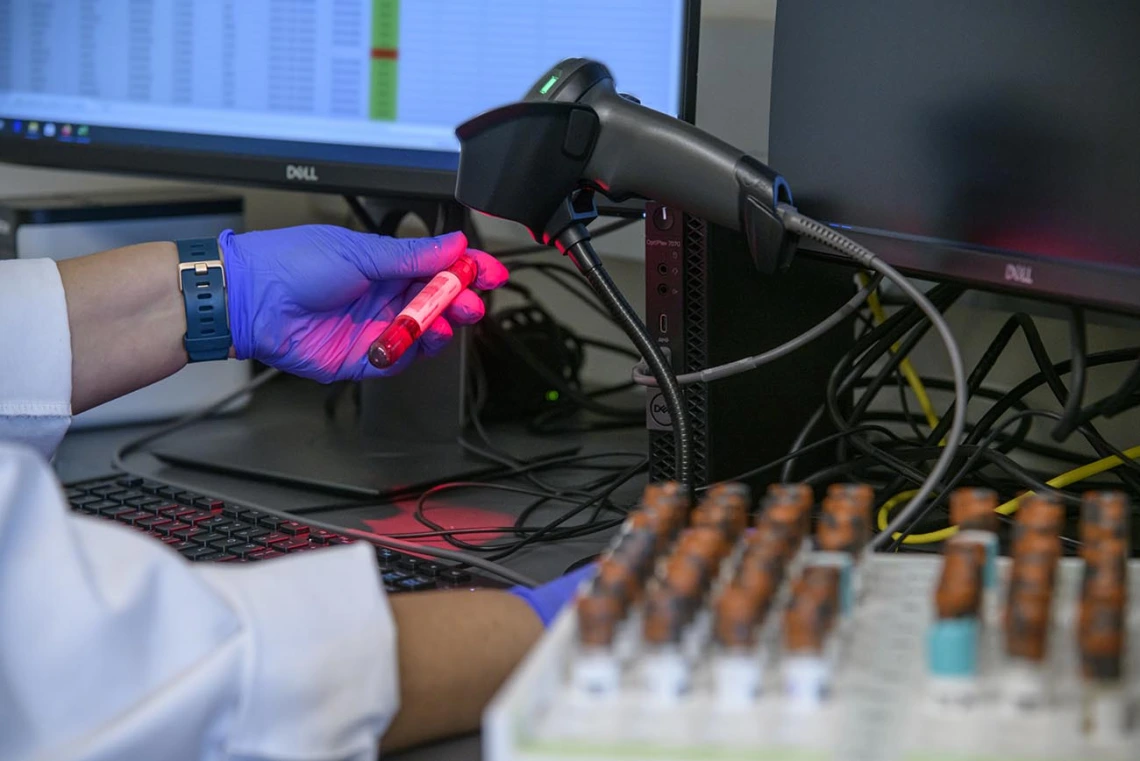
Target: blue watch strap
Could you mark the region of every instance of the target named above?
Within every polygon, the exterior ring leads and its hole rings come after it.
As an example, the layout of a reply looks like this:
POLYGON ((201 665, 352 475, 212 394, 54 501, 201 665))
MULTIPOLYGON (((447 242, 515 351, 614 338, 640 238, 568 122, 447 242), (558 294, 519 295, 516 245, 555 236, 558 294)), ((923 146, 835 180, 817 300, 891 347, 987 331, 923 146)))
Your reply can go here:
POLYGON ((187 327, 184 343, 191 362, 227 359, 233 341, 228 322, 225 275, 217 240, 210 238, 176 241, 179 260, 179 285, 183 295, 186 309, 187 327))

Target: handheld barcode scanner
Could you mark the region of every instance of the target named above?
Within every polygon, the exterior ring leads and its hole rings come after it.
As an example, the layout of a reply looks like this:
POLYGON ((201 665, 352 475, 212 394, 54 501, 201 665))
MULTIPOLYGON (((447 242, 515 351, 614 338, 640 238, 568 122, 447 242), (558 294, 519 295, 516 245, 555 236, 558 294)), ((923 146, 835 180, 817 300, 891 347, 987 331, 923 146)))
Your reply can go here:
POLYGON ((660 349, 651 340, 642 321, 610 279, 590 242, 586 224, 596 218, 595 192, 619 202, 633 197, 651 199, 745 234, 756 268, 769 274, 788 265, 797 243, 776 213, 777 203, 791 204, 791 194, 784 179, 756 159, 689 124, 643 106, 634 98, 617 93, 612 73, 602 63, 574 57, 557 64, 537 81, 522 101, 485 112, 456 128, 461 147, 455 199, 470 209, 523 224, 537 242, 555 246, 573 261, 634 343, 657 381, 671 418, 676 444, 675 478, 692 489, 691 434, 680 387, 660 349))
POLYGON ((745 234, 757 270, 769 273, 788 266, 795 248, 795 236, 788 233, 775 211, 777 203, 791 203, 791 193, 784 179, 758 160, 690 124, 641 105, 633 98, 617 92, 612 74, 603 63, 575 57, 562 61, 541 77, 520 102, 490 110, 457 127, 461 148, 456 193, 457 201, 475 210, 524 224, 536 241, 566 249, 573 240, 560 240, 568 228, 592 218, 594 192, 619 202, 633 198, 651 199, 745 234))

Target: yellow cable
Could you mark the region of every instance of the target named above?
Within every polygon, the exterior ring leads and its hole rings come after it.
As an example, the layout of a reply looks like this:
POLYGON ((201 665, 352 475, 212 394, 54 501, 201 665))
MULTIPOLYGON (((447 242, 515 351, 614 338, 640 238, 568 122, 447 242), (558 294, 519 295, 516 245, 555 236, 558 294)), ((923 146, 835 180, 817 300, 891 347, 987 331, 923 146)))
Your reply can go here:
MULTIPOLYGON (((899 369, 912 390, 931 429, 935 428, 939 422, 939 418, 925 388, 913 366, 908 358, 904 358, 899 364, 899 369)), ((874 323, 880 326, 887 318, 879 299, 877 289, 868 295, 867 302, 871 312, 874 323)), ((859 278, 861 285, 865 286, 869 281, 865 273, 859 273, 859 278)), ((892 353, 897 353, 900 345, 897 341, 891 348, 892 353)))
MULTIPOLYGON (((1049 487, 1061 488, 1086 479, 1117 467, 1124 462, 1116 455, 1112 455, 1061 474, 1045 482, 1049 487)), ((950 526, 946 528, 926 533, 909 535, 903 540, 903 544, 929 544, 945 540, 954 535, 958 530, 957 526, 950 526)), ((890 511, 901 502, 916 494, 914 490, 899 493, 887 500, 878 510, 877 521, 880 532, 887 528, 890 511)), ((1006 515, 1010 515, 1017 511, 1021 498, 1034 493, 1029 491, 1027 494, 1004 503, 996 508, 997 512, 1006 515)), ((1135 446, 1122 452, 1129 459, 1140 459, 1140 446, 1135 446)), ((896 532, 893 538, 897 539, 900 534, 896 532)))

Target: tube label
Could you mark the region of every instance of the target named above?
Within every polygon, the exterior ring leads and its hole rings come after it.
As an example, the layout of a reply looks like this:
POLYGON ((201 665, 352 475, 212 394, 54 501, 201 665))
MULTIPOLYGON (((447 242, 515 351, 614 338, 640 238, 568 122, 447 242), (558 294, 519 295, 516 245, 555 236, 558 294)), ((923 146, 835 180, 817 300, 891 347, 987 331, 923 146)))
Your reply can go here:
POLYGON ((454 274, 446 270, 437 274, 409 303, 400 314, 411 318, 420 326, 421 331, 426 330, 429 326, 447 307, 458 295, 463 289, 461 280, 454 274))

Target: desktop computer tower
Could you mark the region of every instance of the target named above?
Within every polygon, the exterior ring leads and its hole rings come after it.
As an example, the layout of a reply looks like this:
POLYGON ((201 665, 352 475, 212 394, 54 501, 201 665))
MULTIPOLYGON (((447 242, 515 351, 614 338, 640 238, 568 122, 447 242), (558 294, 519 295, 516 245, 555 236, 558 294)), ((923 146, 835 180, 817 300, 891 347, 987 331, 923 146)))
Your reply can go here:
MULTIPOLYGON (((770 276, 756 273, 743 235, 651 202, 646 209, 646 322, 651 335, 666 352, 676 373, 692 372, 764 352, 805 331, 841 306, 854 293, 853 270, 834 263, 799 256, 788 271, 770 276)), ((854 324, 847 320, 813 343, 766 366, 715 382, 688 385, 684 394, 693 432, 695 481, 700 484, 728 479, 786 454, 801 428, 823 401, 828 376, 841 355, 850 348, 854 335, 854 324)), ((660 393, 652 389, 646 399, 651 480, 665 480, 675 476, 674 437, 671 422, 660 393)), ((795 473, 799 476, 834 463, 834 448, 800 459, 795 473)), ((779 479, 780 468, 773 468, 747 481, 757 490, 779 479)), ((834 429, 821 424, 809 440, 814 440, 834 429)))

